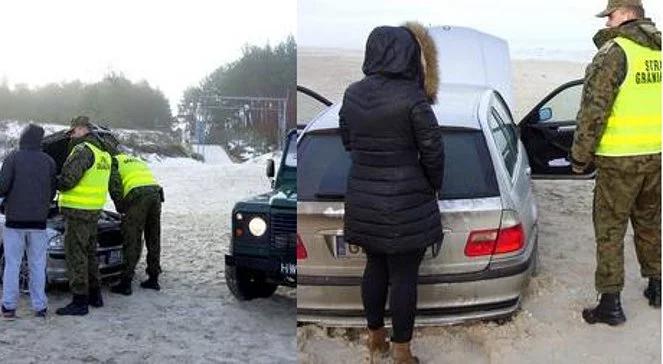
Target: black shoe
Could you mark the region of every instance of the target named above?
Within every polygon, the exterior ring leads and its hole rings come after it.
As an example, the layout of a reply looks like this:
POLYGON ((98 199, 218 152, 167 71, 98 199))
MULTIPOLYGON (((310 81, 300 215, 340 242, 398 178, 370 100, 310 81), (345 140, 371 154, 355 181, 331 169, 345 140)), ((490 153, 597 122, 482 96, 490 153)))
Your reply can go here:
POLYGON ((89 302, 88 300, 88 296, 80 295, 74 295, 71 303, 64 307, 57 309, 56 312, 57 315, 63 315, 82 316, 88 314, 88 306, 89 302))
POLYGON ((35 311, 35 317, 40 318, 47 318, 47 308, 44 308, 44 309, 37 311, 35 311))
POLYGON ((103 307, 103 299, 100 287, 95 289, 91 289, 89 292, 89 305, 95 308, 98 308, 103 307))
POLYGON ((114 293, 122 294, 128 296, 132 294, 132 280, 123 278, 124 279, 121 279, 119 283, 113 286, 111 286, 110 291, 114 293))
POLYGON ((154 277, 150 277, 145 281, 141 282, 140 286, 143 288, 147 289, 151 289, 159 291, 160 290, 160 286, 158 282, 158 278, 154 277))
POLYGON ((650 278, 648 286, 644 291, 644 295, 649 301, 649 305, 657 308, 661 307, 661 279, 650 278))
POLYGON ((584 309, 582 313, 583 318, 587 323, 592 324, 599 322, 614 326, 622 324, 627 320, 622 309, 620 301, 620 293, 606 293, 601 295, 599 304, 594 309, 584 309))
POLYGON ((16 318, 16 310, 14 309, 12 310, 8 309, 3 305, 1 305, 2 318, 10 320, 16 318))

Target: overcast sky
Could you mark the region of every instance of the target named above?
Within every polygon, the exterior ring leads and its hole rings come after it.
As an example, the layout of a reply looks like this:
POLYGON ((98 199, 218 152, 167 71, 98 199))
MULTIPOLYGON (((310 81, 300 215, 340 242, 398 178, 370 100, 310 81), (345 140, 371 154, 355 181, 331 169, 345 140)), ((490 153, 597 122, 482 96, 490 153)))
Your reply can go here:
MULTIPOLYGON (((606 7, 607 0, 512 0, 506 1, 484 0, 399 0, 300 0, 298 7, 298 45, 305 46, 363 49, 367 35, 373 27, 384 24, 398 25, 407 20, 417 20, 427 25, 457 25, 470 27, 502 37, 510 42, 512 50, 520 50, 528 48, 539 48, 572 50, 593 49, 591 38, 599 28, 603 27, 605 20, 593 17, 606 7)), ((644 4, 649 16, 656 21, 663 21, 661 8, 663 1, 644 0, 644 4)))
POLYGON ((218 67, 239 57, 242 45, 246 43, 263 46, 267 43, 276 44, 296 32, 296 0, 262 1, 251 0, 215 1, 190 0, 184 1, 124 0, 102 1, 68 0, 51 1, 23 0, 10 1, 0 0, 0 81, 4 78, 12 85, 25 83, 31 86, 78 79, 85 82, 97 82, 110 70, 121 72, 133 81, 146 80, 152 86, 161 89, 169 100, 174 113, 184 89, 197 84, 201 79, 218 67))

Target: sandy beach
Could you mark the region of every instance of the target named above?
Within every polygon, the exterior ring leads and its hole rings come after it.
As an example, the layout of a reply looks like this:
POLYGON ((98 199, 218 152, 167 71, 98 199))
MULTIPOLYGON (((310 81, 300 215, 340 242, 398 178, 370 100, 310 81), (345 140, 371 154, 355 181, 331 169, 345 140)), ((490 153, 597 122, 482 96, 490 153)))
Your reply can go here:
MULTIPOLYGON (((0 321, 0 363, 291 363, 296 361, 295 322, 296 291, 281 287, 273 297, 246 302, 238 302, 227 289, 224 279, 224 255, 227 251, 230 237, 230 212, 236 200, 270 190, 269 182, 264 175, 264 163, 228 164, 210 165, 184 159, 171 159, 152 164, 154 172, 164 187, 166 196, 162 217, 162 290, 157 292, 141 289, 134 281, 134 294, 129 297, 113 294, 104 288, 105 307, 93 310, 85 317, 59 317, 52 314, 46 321, 33 318, 27 297, 23 296, 18 314, 20 318, 14 321, 0 321)), ((51 313, 70 301, 68 292, 56 291, 49 294, 51 313)), ((137 280, 145 279, 144 257, 137 269, 137 280)))
MULTIPOLYGON (((661 363, 661 311, 650 308, 641 293, 647 282, 640 277, 630 228, 625 239, 626 286, 622 294, 624 308, 628 321, 622 327, 592 326, 585 324, 580 315, 582 308, 594 303, 596 296, 593 285, 595 262, 595 247, 591 216, 593 181, 537 181, 533 183, 540 211, 540 275, 532 279, 525 293, 521 310, 506 324, 478 322, 454 326, 416 329, 412 348, 423 363, 661 363)), ((362 51, 300 48, 298 52, 298 83, 318 91, 334 101, 339 100, 347 84, 361 78, 362 51)), ((530 60, 514 60, 513 65, 514 93, 516 100, 515 121, 519 120, 544 96, 561 84, 583 76, 585 63, 530 60)), ((364 346, 365 335, 362 330, 331 329, 313 325, 304 325, 297 328, 297 341, 300 363, 368 362, 368 352, 364 346)))

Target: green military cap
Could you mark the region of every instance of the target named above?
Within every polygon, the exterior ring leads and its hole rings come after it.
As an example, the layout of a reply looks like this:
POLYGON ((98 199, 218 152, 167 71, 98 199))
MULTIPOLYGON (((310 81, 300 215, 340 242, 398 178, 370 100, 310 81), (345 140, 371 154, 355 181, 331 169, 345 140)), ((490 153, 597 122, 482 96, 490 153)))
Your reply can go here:
POLYGON ((642 0, 609 0, 608 3, 607 8, 595 16, 600 17, 606 17, 608 16, 617 9, 621 7, 632 6, 637 6, 642 7, 642 0))
POLYGON ((78 116, 71 120, 71 127, 72 129, 78 126, 84 126, 91 127, 91 124, 88 117, 86 116, 78 116))

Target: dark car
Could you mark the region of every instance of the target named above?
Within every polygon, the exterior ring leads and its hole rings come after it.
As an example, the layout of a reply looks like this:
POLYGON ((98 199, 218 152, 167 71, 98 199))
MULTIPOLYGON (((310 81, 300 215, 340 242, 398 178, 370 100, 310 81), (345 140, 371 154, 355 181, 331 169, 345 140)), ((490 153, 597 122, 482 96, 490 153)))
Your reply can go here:
POLYGON ((225 255, 225 270, 226 284, 234 295, 241 300, 270 297, 279 285, 295 287, 297 274, 295 251, 297 240, 296 234, 297 226, 297 179, 296 158, 297 130, 292 130, 286 137, 285 145, 278 172, 275 173, 274 161, 269 159, 267 167, 267 178, 277 177, 272 181, 272 191, 236 203, 232 212, 232 237, 229 254, 225 255))
MULTIPOLYGON (((97 241, 98 241, 97 258, 102 279, 111 279, 117 277, 121 272, 123 262, 122 251, 122 239, 120 231, 120 215, 112 211, 103 210, 99 219, 97 241)), ((47 221, 48 253, 46 273, 47 285, 54 284, 62 284, 68 282, 64 246, 64 219, 54 201, 47 221)), ((45 137, 41 148, 56 161, 58 175, 68 155, 69 137, 65 131, 60 131, 45 137)), ((26 258, 24 257, 20 271, 20 289, 28 292, 29 278, 29 271, 26 258)), ((5 261, 2 246, 2 229, 4 229, 4 215, 0 215, 0 272, 4 270, 5 261)), ((110 134, 110 130, 94 127, 93 132, 101 139, 110 134)), ((0 284, 3 278, 0 273, 0 284)))

